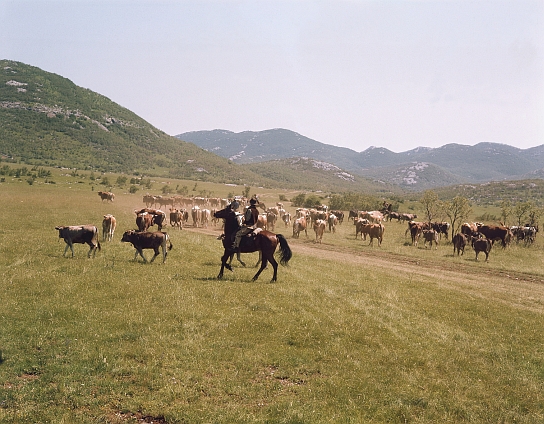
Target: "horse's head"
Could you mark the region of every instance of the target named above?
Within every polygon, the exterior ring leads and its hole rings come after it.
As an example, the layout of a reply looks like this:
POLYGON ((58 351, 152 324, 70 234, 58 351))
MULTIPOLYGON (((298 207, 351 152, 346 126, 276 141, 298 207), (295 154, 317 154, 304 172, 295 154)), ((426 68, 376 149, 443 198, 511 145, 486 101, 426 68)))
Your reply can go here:
POLYGON ((229 217, 234 215, 234 211, 232 210, 231 205, 228 205, 227 207, 214 213, 214 217, 217 218, 229 218, 229 217))

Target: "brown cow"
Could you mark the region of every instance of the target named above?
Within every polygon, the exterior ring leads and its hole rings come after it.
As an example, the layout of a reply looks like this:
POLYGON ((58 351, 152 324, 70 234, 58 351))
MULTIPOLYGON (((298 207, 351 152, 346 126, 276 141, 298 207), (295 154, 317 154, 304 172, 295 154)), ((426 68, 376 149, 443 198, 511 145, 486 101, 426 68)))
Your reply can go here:
POLYGON ((299 238, 301 230, 305 232, 306 236, 308 236, 307 231, 307 223, 306 218, 304 216, 297 218, 293 223, 293 238, 299 238))
POLYGON ((400 219, 403 221, 412 221, 416 219, 417 217, 417 215, 416 214, 402 213, 400 215, 400 219))
POLYGON ((497 240, 501 240, 502 246, 504 248, 511 242, 512 234, 509 228, 505 226, 485 225, 478 224, 478 232, 484 235, 488 240, 492 242, 497 240))
POLYGON ((361 234, 361 238, 362 240, 366 240, 366 234, 363 234, 363 230, 364 226, 369 224, 369 222, 367 219, 359 218, 355 219, 354 217, 354 223, 356 230, 356 231, 355 237, 357 240, 359 232, 361 234))
POLYGON ((173 246, 167 233, 158 231, 156 232, 137 232, 133 230, 128 230, 123 235, 121 242, 130 242, 136 250, 134 261, 136 261, 138 254, 142 257, 145 264, 147 261, 143 253, 143 249, 154 249, 154 255, 150 262, 153 262, 160 253, 158 248, 162 248, 163 264, 166 260, 167 254, 167 250, 171 250, 173 246))
POLYGON ((370 241, 369 245, 372 246, 373 244, 373 240, 375 237, 378 241, 378 247, 379 245, 380 247, 383 240, 383 236, 385 228, 382 223, 377 223, 375 224, 369 224, 365 225, 363 229, 363 233, 368 235, 370 237, 370 241))
POLYGON ((453 253, 454 255, 457 250, 458 257, 460 253, 462 255, 464 254, 464 250, 467 243, 467 238, 465 234, 459 233, 453 237, 452 241, 454 248, 453 253))
POLYGON ((477 233, 478 231, 478 226, 484 224, 472 222, 474 223, 470 223, 466 222, 468 223, 463 223, 461 226, 461 233, 471 237, 477 233))
POLYGON ((273 232, 275 228, 275 225, 277 220, 278 214, 274 213, 272 210, 271 212, 269 207, 269 212, 266 215, 267 222, 266 225, 266 229, 273 232))
POLYGON ((418 241, 422 231, 425 229, 428 229, 428 225, 426 223, 413 221, 409 221, 407 230, 405 232, 405 237, 408 232, 409 232, 411 236, 412 244, 413 246, 417 246, 418 241))
POLYGON ((319 219, 317 219, 314 223, 313 228, 316 234, 316 243, 322 243, 322 239, 324 231, 326 227, 326 223, 325 220, 319 219))
POLYGON ((116 219, 113 215, 109 214, 105 215, 102 223, 103 233, 103 241, 112 241, 113 236, 116 228, 116 219))
POLYGON ((289 226, 291 222, 291 214, 289 212, 285 212, 282 216, 282 218, 281 218, 285 225, 285 227, 289 226))
POLYGON ((182 213, 177 209, 175 209, 171 208, 169 217, 170 221, 170 225, 173 227, 178 227, 181 231, 182 227, 183 216, 182 213))
POLYGON ((478 260, 478 256, 479 252, 484 252, 486 256, 486 261, 488 261, 488 258, 492 245, 490 240, 484 238, 472 237, 472 246, 476 253, 476 261, 478 260))
POLYGON ((63 256, 65 256, 69 247, 72 253, 72 257, 74 257, 74 250, 73 245, 74 243, 87 244, 91 247, 88 253, 88 257, 95 256, 97 249, 101 251, 101 246, 98 237, 98 228, 93 225, 78 225, 74 226, 58 226, 54 228, 59 231, 59 238, 63 238, 66 244, 65 250, 63 256))
POLYGON ((256 228, 266 229, 267 227, 267 215, 266 213, 264 213, 259 214, 256 224, 256 228))
POLYGON ((115 196, 113 193, 109 192, 105 192, 99 191, 98 194, 103 202, 105 200, 113 202, 115 196))

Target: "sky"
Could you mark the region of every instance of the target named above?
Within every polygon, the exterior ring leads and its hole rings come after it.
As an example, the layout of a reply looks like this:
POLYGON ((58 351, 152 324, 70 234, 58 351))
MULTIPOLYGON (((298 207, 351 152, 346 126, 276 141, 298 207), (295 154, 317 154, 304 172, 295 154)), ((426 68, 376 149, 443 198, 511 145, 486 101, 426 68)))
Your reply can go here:
POLYGON ((473 145, 482 142, 502 143, 524 149, 544 144, 544 0, 325 0, 321 1, 207 0, 0 0, 0 58, 19 61, 68 78, 78 85, 104 95, 170 135, 193 131, 221 129, 237 132, 284 128, 326 144, 362 151, 373 145, 400 153, 418 147, 438 147, 451 143, 473 145))

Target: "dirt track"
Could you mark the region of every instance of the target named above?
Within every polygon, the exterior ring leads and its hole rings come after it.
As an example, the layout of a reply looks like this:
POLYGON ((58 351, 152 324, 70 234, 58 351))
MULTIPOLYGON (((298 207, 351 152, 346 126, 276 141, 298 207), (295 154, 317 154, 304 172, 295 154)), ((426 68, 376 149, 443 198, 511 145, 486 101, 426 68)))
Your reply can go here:
MULTIPOLYGON (((454 280, 464 282, 471 280, 477 280, 482 277, 508 280, 522 281, 544 285, 544 279, 530 274, 515 272, 506 272, 485 267, 477 268, 464 265, 457 262, 453 263, 446 262, 438 264, 434 261, 397 255, 379 250, 369 250, 363 251, 324 244, 311 244, 303 240, 289 239, 289 243, 293 251, 323 259, 362 265, 368 265, 370 259, 373 266, 395 271, 406 274, 422 275, 432 277, 439 275, 443 279, 454 280)), ((213 227, 205 228, 198 228, 188 226, 183 229, 185 230, 208 234, 215 237, 221 234, 221 230, 213 227)))

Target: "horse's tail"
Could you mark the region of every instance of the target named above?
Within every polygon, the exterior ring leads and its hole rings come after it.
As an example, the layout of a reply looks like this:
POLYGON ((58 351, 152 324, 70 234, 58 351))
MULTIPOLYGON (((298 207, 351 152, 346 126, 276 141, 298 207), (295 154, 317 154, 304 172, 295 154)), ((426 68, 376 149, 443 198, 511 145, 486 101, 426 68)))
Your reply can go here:
POLYGON ((286 239, 283 235, 279 234, 275 234, 278 239, 280 246, 280 264, 284 266, 286 266, 291 258, 292 258, 292 251, 290 248, 286 239))

